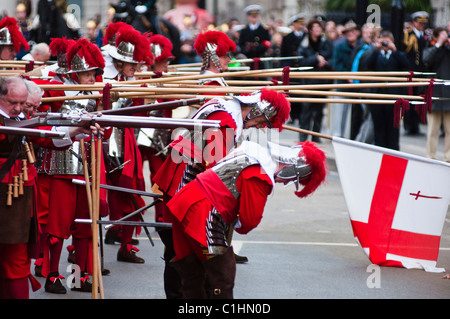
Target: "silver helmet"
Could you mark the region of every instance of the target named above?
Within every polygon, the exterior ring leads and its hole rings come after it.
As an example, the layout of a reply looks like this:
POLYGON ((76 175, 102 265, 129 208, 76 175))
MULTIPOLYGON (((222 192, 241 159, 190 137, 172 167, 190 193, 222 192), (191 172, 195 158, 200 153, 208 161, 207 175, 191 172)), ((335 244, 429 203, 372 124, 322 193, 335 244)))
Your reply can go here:
POLYGON ((268 148, 273 160, 284 165, 279 165, 280 169, 275 172, 275 177, 287 183, 285 185, 295 184, 296 190, 295 194, 299 197, 305 197, 315 191, 318 186, 324 182, 327 173, 326 164, 326 157, 324 152, 316 147, 316 145, 307 141, 295 146, 289 147, 282 146, 268 141, 268 148), (299 188, 300 184, 304 186, 300 191, 299 188))
POLYGON ((57 54, 57 65, 58 67, 53 72, 57 74, 67 74, 69 69, 67 61, 67 53, 57 54))
POLYGON ((127 42, 121 42, 116 46, 118 47, 111 47, 109 51, 109 54, 115 59, 124 62, 134 63, 138 63, 142 61, 136 61, 134 58, 135 45, 131 43, 127 42))
POLYGON ((264 115, 267 120, 268 127, 271 127, 270 120, 277 114, 277 110, 274 105, 267 101, 261 99, 262 93, 261 91, 256 91, 249 95, 236 96, 233 98, 237 100, 241 103, 252 107, 246 117, 245 121, 264 115))
POLYGON ((3 27, 5 28, 0 29, 0 45, 13 45, 12 38, 10 33, 7 27, 3 27))
POLYGON ((311 168, 307 163, 305 155, 302 154, 302 148, 300 145, 289 147, 279 145, 272 142, 268 142, 268 148, 270 153, 273 160, 279 163, 288 165, 282 168, 275 173, 275 176, 282 180, 286 181, 290 184, 295 183, 297 191, 301 180, 306 178, 311 175, 311 168))

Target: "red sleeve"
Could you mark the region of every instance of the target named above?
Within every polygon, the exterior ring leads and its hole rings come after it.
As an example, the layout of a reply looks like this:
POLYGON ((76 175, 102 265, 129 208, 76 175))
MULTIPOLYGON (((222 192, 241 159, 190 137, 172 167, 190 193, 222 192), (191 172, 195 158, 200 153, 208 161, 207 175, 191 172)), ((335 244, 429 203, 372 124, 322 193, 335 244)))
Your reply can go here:
POLYGON ((237 187, 241 194, 240 196, 239 219, 241 226, 235 230, 241 234, 245 234, 256 228, 262 219, 263 213, 267 198, 272 189, 272 183, 268 176, 264 173, 259 165, 255 165, 247 168, 242 171, 237 180, 237 187))
POLYGON ((211 165, 215 165, 221 159, 226 156, 234 144, 235 135, 235 131, 237 127, 235 122, 231 115, 225 111, 217 111, 210 114, 207 118, 209 120, 220 120, 220 130, 209 130, 205 131, 205 135, 207 143, 204 152, 205 161, 211 165))

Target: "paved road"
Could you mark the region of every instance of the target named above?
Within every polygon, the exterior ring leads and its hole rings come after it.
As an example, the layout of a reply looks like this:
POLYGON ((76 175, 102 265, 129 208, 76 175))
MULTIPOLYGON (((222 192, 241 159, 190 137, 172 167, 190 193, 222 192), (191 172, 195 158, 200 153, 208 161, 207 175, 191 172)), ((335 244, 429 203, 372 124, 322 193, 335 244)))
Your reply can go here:
MULTIPOLYGON (((334 155, 331 143, 323 139, 321 145, 327 153, 331 170, 329 175, 327 184, 323 186, 311 197, 304 199, 295 198, 292 187, 287 188, 277 185, 273 196, 268 199, 264 217, 259 227, 244 237, 236 233, 233 238, 234 247, 239 253, 249 258, 249 263, 237 265, 235 297, 239 299, 338 299, 343 298, 385 299, 450 298, 450 280, 441 279, 443 273, 429 273, 422 270, 410 270, 386 267, 372 269, 371 263, 354 240, 339 179, 334 163, 334 155)), ((154 247, 146 237, 144 231, 140 237, 139 255, 145 258, 145 264, 129 264, 116 261, 116 255, 119 245, 105 245, 104 256, 105 267, 112 271, 110 275, 102 277, 106 298, 141 299, 164 299, 163 284, 163 263, 162 259, 163 247, 156 233, 150 228, 154 247)), ((445 267, 450 274, 450 223, 447 217, 443 230, 438 267, 445 267)), ((401 150, 423 156, 425 148, 425 137, 408 137, 401 135, 401 150)), ((31 299, 91 299, 91 294, 70 291, 65 295, 54 295, 46 293, 43 288, 30 294, 31 299)), ((284 132, 281 136, 283 143, 292 143, 298 138, 298 134, 293 132, 284 132)), ((67 276, 67 254, 63 252, 60 269, 63 275, 67 276)), ((145 215, 146 220, 153 221, 153 211, 148 211, 145 215)), ((441 138, 439 155, 442 156, 443 142, 441 138)), ((40 278, 42 285, 45 279, 40 278)))

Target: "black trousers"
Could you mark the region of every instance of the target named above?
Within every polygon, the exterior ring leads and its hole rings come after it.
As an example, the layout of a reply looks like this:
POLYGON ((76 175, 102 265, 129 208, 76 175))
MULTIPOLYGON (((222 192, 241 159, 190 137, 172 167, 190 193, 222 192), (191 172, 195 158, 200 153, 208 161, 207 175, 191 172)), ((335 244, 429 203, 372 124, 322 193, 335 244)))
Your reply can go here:
POLYGON ((396 150, 399 150, 399 128, 394 127, 394 106, 385 104, 379 105, 373 104, 375 105, 368 105, 371 112, 374 126, 374 141, 375 145, 396 150))

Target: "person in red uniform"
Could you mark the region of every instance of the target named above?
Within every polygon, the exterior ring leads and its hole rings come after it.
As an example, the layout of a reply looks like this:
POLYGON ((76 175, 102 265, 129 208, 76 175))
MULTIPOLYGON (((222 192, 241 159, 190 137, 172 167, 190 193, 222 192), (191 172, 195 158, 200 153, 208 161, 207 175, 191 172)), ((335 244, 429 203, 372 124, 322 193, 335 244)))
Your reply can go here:
MULTIPOLYGON (((22 136, 4 134, 0 134, 0 252, 0 299, 11 298, 29 299, 29 288, 28 281, 31 281, 33 291, 40 289, 40 283, 30 274, 31 258, 35 258, 38 227, 36 208, 36 168, 29 161, 26 150, 30 142, 47 147, 62 149, 69 147, 73 141, 73 137, 81 133, 90 133, 85 129, 80 127, 68 128, 53 128, 48 127, 44 129, 51 130, 64 131, 68 138, 64 140, 56 140, 30 137, 24 140, 22 136), (23 194, 13 199, 11 203, 7 202, 9 187, 18 176, 23 184, 23 194)), ((0 125, 4 125, 5 119, 14 119, 18 121, 26 119, 22 112, 27 99, 28 92, 26 84, 21 77, 5 77, 0 79, 0 125)), ((97 128, 93 127, 94 133, 97 134, 97 128)))
MULTIPOLYGON (((140 129, 137 139, 143 162, 148 160, 150 173, 150 181, 153 187, 153 191, 158 193, 157 186, 153 182, 154 177, 160 169, 167 156, 167 148, 171 140, 172 130, 166 129, 140 129)), ((169 39, 159 34, 150 36, 151 50, 155 59, 154 63, 150 69, 155 73, 155 77, 160 77, 163 73, 168 71, 168 67, 170 63, 175 57, 172 53, 173 45, 169 39)), ((170 252, 174 252, 171 244, 171 239, 172 235, 169 229, 161 228, 157 228, 158 234, 165 246, 163 259, 167 263, 174 255, 170 252)), ((164 271, 165 292, 167 296, 177 298, 176 294, 172 295, 171 283, 174 282, 174 278, 177 277, 177 273, 171 272, 171 269, 166 267, 164 271)), ((155 210, 155 222, 164 222, 163 214, 165 202, 160 202, 154 206, 155 210)), ((172 118, 172 109, 163 109, 165 110, 152 111, 149 116, 172 118)), ((157 100, 157 104, 168 100, 157 100)))
MULTIPOLYGON (((49 80, 33 78, 32 81, 37 84, 49 84, 62 85, 63 83, 74 84, 67 74, 68 70, 67 59, 67 50, 69 45, 76 42, 73 40, 64 37, 60 38, 53 38, 49 46, 51 52, 57 59, 57 63, 33 70, 32 75, 43 77, 51 76, 52 78, 49 80)), ((35 275, 39 277, 43 277, 42 272, 44 247, 47 235, 45 231, 49 212, 49 193, 51 179, 52 175, 47 174, 41 167, 37 167, 38 176, 36 181, 38 194, 37 209, 39 223, 40 239, 39 254, 34 263, 35 271, 35 275)), ((38 108, 38 112, 58 112, 59 108, 63 105, 64 101, 47 103, 39 103, 38 108)), ((45 90, 42 97, 58 97, 65 96, 65 92, 61 90, 45 90)), ((38 147, 36 153, 40 150, 38 147)))
POLYGON ((16 19, 12 17, 6 16, 0 21, 0 60, 14 60, 17 54, 23 48, 27 52, 30 48, 26 40, 22 34, 19 27, 16 19))
MULTIPOLYGON (((143 163, 148 160, 150 173, 150 182, 152 185, 152 178, 160 168, 167 155, 165 150, 170 141, 171 135, 171 129, 149 129, 141 128, 138 133, 137 140, 143 163)), ((156 77, 162 76, 163 73, 168 71, 168 66, 175 57, 172 53, 173 46, 170 40, 164 36, 157 34, 150 36, 151 51, 154 57, 154 63, 151 67, 151 69, 156 75, 156 77)), ((161 110, 153 111, 149 114, 146 112, 145 116, 151 115, 150 116, 170 118, 172 117, 172 109, 165 109, 161 110)), ((163 202, 162 202, 155 205, 155 221, 162 221, 163 202)), ((168 100, 156 100, 157 104, 168 100)))
MULTIPOLYGON (((223 98, 216 98, 204 104, 192 118, 215 120, 219 120, 221 127, 218 132, 206 132, 200 136, 196 134, 187 134, 179 136, 170 145, 168 157, 153 179, 163 194, 164 202, 167 203, 182 187, 188 183, 199 173, 212 166, 243 140, 243 130, 252 127, 262 127, 266 125, 282 130, 282 126, 289 117, 290 104, 282 93, 267 89, 263 89, 247 96, 240 96, 227 99, 223 98), (204 153, 207 158, 198 158, 194 155, 204 153), (206 144, 204 149, 198 150, 196 145, 206 144)), ((179 282, 173 275, 170 280, 172 284, 171 295, 179 295, 179 282)), ((170 249, 173 245, 171 236, 168 236, 165 242, 165 253, 174 255, 174 251, 170 249)), ((163 221, 171 223, 171 217, 166 208, 163 213, 163 221)), ((168 263, 169 259, 166 259, 166 268, 172 268, 168 263)))
MULTIPOLYGON (((45 291, 50 293, 65 294, 66 290, 61 281, 64 277, 59 272, 59 263, 64 240, 72 236, 74 251, 74 262, 79 268, 81 272, 81 283, 72 287, 72 290, 91 292, 92 288, 89 277, 92 272, 91 254, 92 238, 91 228, 89 224, 74 223, 75 218, 89 218, 89 208, 87 204, 86 190, 84 186, 72 183, 73 178, 84 179, 84 172, 82 162, 81 143, 80 139, 89 140, 89 136, 79 136, 77 141, 69 150, 61 151, 44 150, 39 157, 40 161, 38 166, 45 173, 51 175, 51 180, 49 190, 49 214, 45 230, 47 234, 46 247, 44 251, 42 274, 46 278, 45 291)), ((67 52, 68 72, 74 83, 82 85, 91 85, 95 83, 97 77, 103 73, 104 63, 103 57, 98 47, 82 37, 69 47, 67 52)), ((77 91, 66 90, 65 96, 86 96, 86 98, 77 100, 67 100, 57 111, 62 113, 79 114, 83 112, 94 112, 97 108, 97 100, 88 98, 93 92, 83 90, 77 91)), ((108 212, 108 206, 106 200, 106 190, 100 190, 100 216, 106 216, 108 212)), ((83 141, 87 153, 89 143, 83 141)), ((100 178, 105 182, 106 176, 100 178)))
MULTIPOLYGON (((112 135, 108 142, 107 149, 109 168, 108 181, 111 185, 138 190, 145 190, 145 182, 143 177, 142 158, 134 134, 134 128, 114 128, 112 135)), ((104 76, 105 82, 122 81, 130 81, 135 79, 135 74, 143 63, 151 67, 154 59, 151 49, 149 38, 134 29, 122 28, 116 39, 115 46, 108 49, 111 60, 107 59, 104 76)), ((117 242, 121 244, 117 254, 117 261, 136 263, 145 263, 144 259, 135 254, 140 250, 135 247, 132 236, 137 228, 136 226, 116 226, 109 229, 105 236, 105 243, 110 244, 117 242)), ((117 220, 146 205, 143 198, 139 195, 115 191, 108 191, 108 199, 110 210, 110 220, 117 220)), ((120 98, 112 105, 113 109, 143 104, 143 99, 134 99, 120 98)), ((139 221, 139 216, 135 215, 126 220, 133 221, 139 221)))
MULTIPOLYGON (((201 75, 209 74, 212 76, 228 71, 228 66, 231 60, 232 56, 236 49, 236 44, 223 32, 212 30, 199 34, 194 45, 195 50, 202 60, 201 75)), ((223 77, 212 77, 210 78, 203 78, 198 80, 199 85, 218 86, 229 86, 223 77)), ((239 263, 244 263, 248 262, 248 258, 245 256, 235 255, 236 261, 239 263)), ((226 95, 220 93, 216 94, 213 95, 226 95)))
POLYGON ((309 196, 326 178, 326 155, 312 143, 305 142, 293 147, 285 147, 269 142, 266 146, 250 141, 244 141, 241 145, 213 167, 198 175, 195 179, 180 190, 167 204, 172 216, 173 237, 176 256, 171 263, 177 270, 181 277, 183 298, 233 298, 233 291, 236 269, 236 264, 232 246, 228 244, 230 227, 241 234, 246 234, 258 226, 262 218, 267 198, 272 192, 275 182, 287 184, 293 182, 297 185, 305 185, 294 193, 299 197, 309 196))
MULTIPOLYGON (((231 60, 231 54, 235 52, 236 48, 236 44, 224 32, 212 30, 199 34, 197 37, 194 47, 197 53, 202 59, 201 75, 205 75, 209 74, 214 75, 218 73, 222 73, 228 71, 228 65, 231 60)), ((203 78, 198 81, 200 85, 205 85, 228 86, 225 80, 221 77, 214 77, 210 78, 203 78)))

